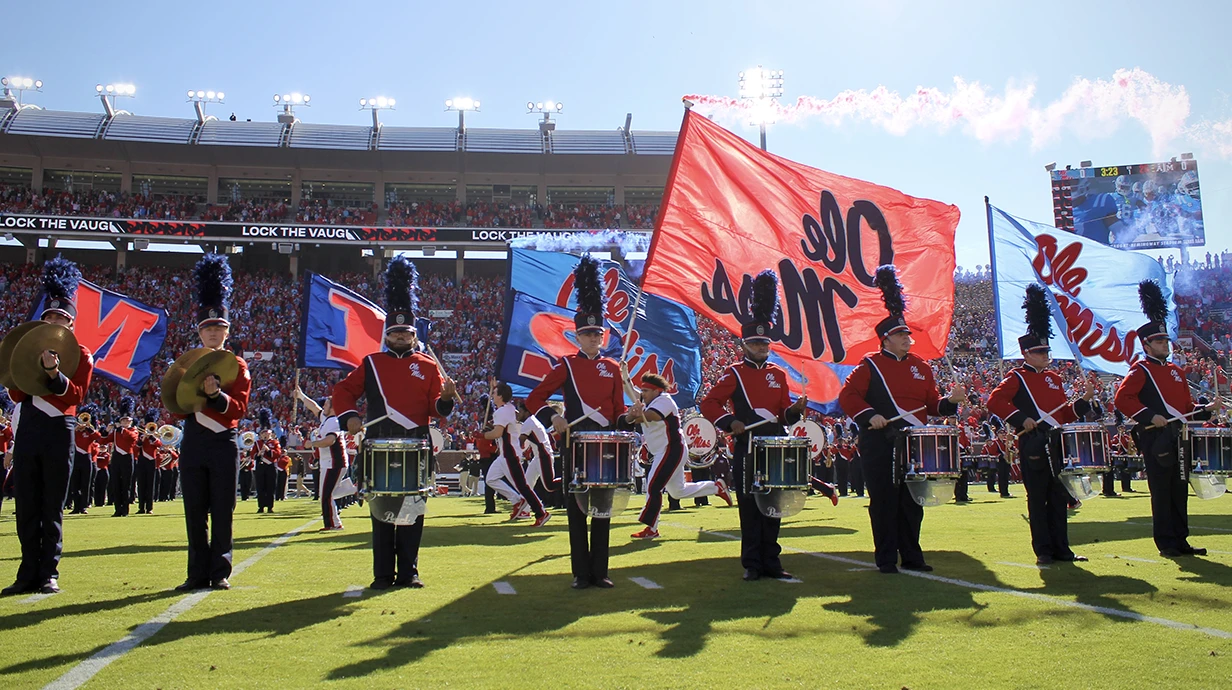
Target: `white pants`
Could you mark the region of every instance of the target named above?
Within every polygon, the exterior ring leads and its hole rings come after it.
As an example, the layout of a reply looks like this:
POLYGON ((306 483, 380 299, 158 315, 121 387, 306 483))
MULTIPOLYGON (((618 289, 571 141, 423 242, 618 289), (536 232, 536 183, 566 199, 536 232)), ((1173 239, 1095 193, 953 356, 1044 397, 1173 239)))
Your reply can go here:
MULTIPOLYGON (((542 467, 536 451, 533 455, 532 459, 527 465, 525 471, 525 475, 528 486, 534 491, 537 483, 542 483, 542 467)), ((544 486, 545 490, 548 488, 545 484, 544 486)))
POLYGON ((666 452, 653 460, 651 468, 647 475, 647 502, 639 518, 642 523, 657 529, 662 503, 660 491, 665 490, 670 497, 679 500, 717 495, 717 486, 714 481, 686 482, 684 476, 685 471, 683 457, 665 481, 659 471, 668 469, 662 466, 667 456, 666 452))
MULTIPOLYGON (((523 498, 513 483, 508 462, 504 457, 498 457, 489 468, 485 480, 486 484, 503 497, 514 504, 523 498)), ((528 483, 531 481, 528 476, 528 483)))

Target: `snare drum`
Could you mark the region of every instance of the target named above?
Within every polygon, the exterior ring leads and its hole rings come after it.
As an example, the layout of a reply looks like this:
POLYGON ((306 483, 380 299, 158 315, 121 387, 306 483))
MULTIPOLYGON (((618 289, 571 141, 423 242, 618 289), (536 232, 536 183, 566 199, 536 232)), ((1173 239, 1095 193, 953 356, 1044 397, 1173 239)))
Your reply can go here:
POLYGON ((820 424, 811 420, 802 420, 790 428, 788 432, 791 437, 808 438, 810 445, 810 458, 813 463, 821 462, 827 444, 826 433, 820 424))
POLYGON ((570 434, 571 462, 570 475, 576 488, 589 487, 612 488, 633 486, 632 462, 640 442, 638 435, 630 432, 574 432, 570 434))
POLYGON ((752 451, 744 472, 744 481, 746 494, 774 489, 803 488, 809 487, 809 478, 811 454, 811 444, 808 438, 800 437, 753 437, 752 442, 752 451))
POLYGON ((998 457, 991 455, 980 455, 976 457, 976 465, 977 469, 983 472, 989 472, 997 470, 996 469, 998 457))
POLYGON ((1063 466, 1061 472, 1089 474, 1105 472, 1108 468, 1107 441, 1106 427, 1099 423, 1073 423, 1061 425, 1063 466))
POLYGON ((957 476, 960 472, 959 451, 960 453, 959 432, 955 427, 939 425, 907 427, 908 465, 906 475, 941 476, 957 476))
POLYGON ((712 422, 700 415, 692 415, 683 420, 681 429, 684 435, 689 456, 693 458, 703 458, 715 451, 718 439, 717 431, 712 422))
POLYGON ((431 453, 432 446, 430 440, 414 438, 393 438, 389 439, 368 439, 363 443, 362 460, 363 473, 368 493, 379 495, 415 495, 432 492, 430 477, 431 453))
POLYGON ((1232 428, 1205 427, 1191 426, 1188 431, 1189 457, 1193 473, 1219 475, 1232 475, 1232 428))

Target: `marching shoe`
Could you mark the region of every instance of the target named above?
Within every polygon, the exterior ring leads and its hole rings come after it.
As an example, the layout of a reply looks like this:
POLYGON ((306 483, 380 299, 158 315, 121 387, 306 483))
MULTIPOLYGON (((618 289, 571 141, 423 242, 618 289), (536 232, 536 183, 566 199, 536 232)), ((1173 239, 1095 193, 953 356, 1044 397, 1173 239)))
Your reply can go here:
POLYGON ((1069 555, 1055 558, 1056 561, 1067 562, 1086 562, 1090 560, 1087 557, 1079 555, 1073 554, 1069 555))
POLYGON ((376 590, 385 590, 390 588, 393 586, 394 582, 392 578, 385 578, 377 578, 369 585, 369 589, 376 590))
POLYGON ((509 520, 517 520, 524 507, 526 503, 524 499, 520 499, 513 505, 509 520))
POLYGON ((202 579, 189 578, 179 585, 174 588, 175 591, 192 591, 209 588, 210 584, 208 580, 202 579))
POLYGON ((784 570, 780 570, 776 572, 764 572, 763 575, 772 579, 787 580, 794 579, 794 576, 790 573, 784 570))
POLYGON ((35 590, 35 586, 31 584, 17 581, 0 591, 0 596, 11 596, 23 594, 31 592, 35 590))
POLYGON ((210 587, 215 590, 229 590, 231 586, 227 578, 222 578, 211 582, 210 587))
POLYGON ((1041 566, 1050 565, 1054 563, 1053 557, 1049 556, 1038 556, 1036 560, 1036 564, 1041 566))
POLYGON ((588 588, 590 586, 590 582, 587 580, 579 577, 575 577, 572 582, 571 587, 574 589, 579 590, 588 588))
POLYGON ((413 574, 408 578, 399 578, 395 580, 394 584, 400 587, 423 588, 424 584, 417 574, 413 574))
POLYGON ((720 479, 715 480, 716 490, 716 496, 725 501, 729 507, 733 505, 733 501, 731 497, 730 492, 724 480, 720 479))
POLYGON ((545 525, 549 521, 551 517, 551 513, 545 511, 542 516, 536 518, 534 523, 534 527, 541 527, 545 525))
POLYGON ((50 578, 37 590, 42 594, 57 594, 61 591, 58 585, 56 578, 50 578))
POLYGON ((1207 555, 1207 549, 1200 547, 1193 547, 1186 545, 1181 548, 1180 550, 1183 555, 1202 556, 1207 555))
POLYGON ((1178 549, 1170 548, 1159 550, 1159 555, 1162 557, 1174 558, 1183 555, 1183 552, 1178 549))
POLYGON ((744 572, 743 579, 746 581, 755 581, 760 579, 761 575, 759 571, 753 568, 746 568, 744 572))
POLYGON ((594 586, 601 588, 609 589, 615 586, 613 582, 610 578, 606 577, 601 577, 603 578, 598 578, 593 582, 594 586))
POLYGON ((892 564, 888 565, 884 565, 878 567, 879 572, 883 574, 898 574, 899 571, 896 565, 892 564))
POLYGON ((656 529, 648 526, 638 532, 632 534, 631 537, 635 539, 642 539, 649 540, 659 538, 660 535, 656 529))
POLYGON ((934 570, 933 567, 925 563, 919 563, 917 564, 903 564, 902 568, 909 570, 924 572, 930 572, 934 570))

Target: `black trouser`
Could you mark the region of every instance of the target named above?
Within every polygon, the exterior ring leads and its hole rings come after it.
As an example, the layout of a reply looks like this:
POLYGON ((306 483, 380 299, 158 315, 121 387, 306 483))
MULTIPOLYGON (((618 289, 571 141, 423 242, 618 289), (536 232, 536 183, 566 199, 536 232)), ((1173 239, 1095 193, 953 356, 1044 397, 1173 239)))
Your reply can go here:
POLYGON ((485 489, 484 493, 485 513, 496 513, 495 502, 496 493, 492 486, 487 483, 486 479, 488 471, 495 460, 496 456, 481 458, 480 463, 481 463, 482 475, 485 479, 484 483, 485 489))
POLYGON ((835 480, 837 491, 840 496, 845 496, 848 494, 849 474, 849 462, 841 457, 836 458, 834 467, 836 480, 835 480))
POLYGON ((132 498, 130 493, 134 472, 133 457, 122 453, 113 453, 111 472, 114 491, 112 499, 116 515, 127 516, 132 498))
MULTIPOLYGON (((322 479, 323 474, 319 468, 312 470, 313 484, 312 492, 313 492, 312 496, 314 501, 320 500, 321 493, 322 479)), ((247 494, 245 494, 245 499, 247 498, 247 494)))
MULTIPOLYGON (((713 481, 714 477, 710 467, 695 468, 690 470, 691 474, 691 481, 695 482, 706 481, 713 481)), ((709 506, 709 496, 707 496, 693 498, 695 506, 709 506)))
POLYGON ((239 488, 241 497, 244 501, 248 500, 253 490, 253 475, 254 473, 252 469, 242 469, 239 473, 239 488))
POLYGON ((275 497, 275 484, 277 477, 277 472, 274 465, 260 461, 258 461, 254 472, 258 505, 259 510, 268 508, 272 511, 275 497))
POLYGON ((138 504, 139 512, 152 513, 155 494, 156 464, 154 459, 142 457, 137 460, 136 469, 138 493, 138 504))
MULTIPOLYGON (((1030 459, 1024 457, 1020 465, 1023 484, 1027 494, 1028 514, 1032 547, 1036 556, 1070 560, 1074 554, 1070 547, 1067 532, 1067 508, 1071 496, 1055 473, 1060 464, 1058 459, 1049 469, 1048 458, 1030 459)), ((1053 443, 1055 453, 1060 445, 1053 443)))
POLYGON ((1114 468, 1108 470, 1103 474, 1102 487, 1102 493, 1106 496, 1111 496, 1115 494, 1115 484, 1116 474, 1120 476, 1122 492, 1128 492, 1132 490, 1131 480, 1132 474, 1127 468, 1114 468))
MULTIPOLYGON (((863 430, 860 436, 860 452, 865 482, 869 497, 869 513, 875 548, 875 560, 878 567, 896 566, 900 557, 904 566, 920 565, 925 562, 919 540, 924 511, 914 500, 905 481, 897 481, 893 459, 893 443, 885 431, 863 430)), ((900 454, 905 456, 905 438, 900 438, 900 454)))
POLYGON ((964 468, 960 473, 955 485, 955 502, 967 502, 970 500, 968 490, 968 484, 970 480, 970 470, 964 468))
POLYGON ((281 469, 276 469, 275 488, 275 500, 280 501, 285 500, 286 490, 290 473, 281 469))
POLYGON ((863 464, 859 455, 855 455, 850 462, 849 471, 849 478, 850 488, 857 496, 864 497, 865 485, 863 468, 863 464))
MULTIPOLYGON (((741 529, 741 564, 743 568, 754 570, 760 574, 775 575, 783 570, 780 558, 781 548, 777 541, 781 524, 781 519, 768 517, 761 512, 754 495, 746 491, 745 471, 751 471, 751 459, 747 457, 750 431, 734 437, 734 453, 732 464, 738 499, 738 512, 741 529)), ((785 435, 782 428, 776 434, 774 425, 767 425, 757 430, 759 436, 785 435)))
POLYGON ((1010 464, 1002 457, 998 457, 997 461, 995 475, 990 470, 986 477, 987 491, 992 492, 999 489, 999 493, 1003 496, 1009 494, 1010 464), (996 485, 994 489, 994 481, 996 485))
POLYGON ((74 453, 74 461, 69 490, 69 496, 72 510, 79 513, 85 511, 90 504, 95 475, 95 467, 89 454, 74 453))
POLYGON ((1189 489, 1188 472, 1183 472, 1177 460, 1176 441, 1172 442, 1172 457, 1162 462, 1155 451, 1154 445, 1160 433, 1172 434, 1171 430, 1145 430, 1139 434, 1141 440, 1137 445, 1143 452, 1151 501, 1154 540, 1158 550, 1173 549, 1184 551, 1190 547, 1187 540, 1189 535, 1187 505, 1189 489))
MULTIPOLYGON (((585 582, 594 582, 608 577, 610 529, 611 518, 590 518, 589 536, 587 528, 588 513, 582 510, 575 495, 566 493, 565 497, 570 541, 571 568, 573 576, 585 582)), ((574 430, 579 431, 604 431, 604 428, 593 422, 583 421, 574 430)), ((568 462, 562 477, 562 487, 566 490, 573 477, 572 462, 568 462)), ((573 446, 567 445, 561 455, 567 457, 572 451, 573 446)))
POLYGON ((218 433, 203 428, 191 418, 187 422, 181 447, 180 474, 188 542, 188 579, 217 581, 229 577, 232 569, 233 527, 239 456, 234 428, 218 433))
POLYGON ((103 507, 108 499, 107 493, 109 488, 110 470, 107 468, 100 468, 95 472, 93 498, 95 507, 103 507))
POLYGON ((63 509, 67 495, 72 463, 74 418, 65 416, 49 417, 32 404, 22 403, 21 420, 15 441, 13 462, 14 500, 16 512, 16 528, 21 550, 21 560, 15 581, 29 588, 59 577, 58 566, 62 553, 63 533, 63 509))

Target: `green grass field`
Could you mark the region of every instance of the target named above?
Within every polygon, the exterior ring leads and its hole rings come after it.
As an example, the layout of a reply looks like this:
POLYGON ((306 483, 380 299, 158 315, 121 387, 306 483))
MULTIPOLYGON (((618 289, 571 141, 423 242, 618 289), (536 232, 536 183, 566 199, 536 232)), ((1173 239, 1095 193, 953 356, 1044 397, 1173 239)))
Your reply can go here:
MULTIPOLYGON (((1090 563, 1036 569, 1029 546, 1024 499, 1002 500, 973 484, 974 505, 927 508, 923 540, 934 574, 886 576, 870 570, 872 547, 864 499, 844 499, 836 509, 819 497, 783 525, 784 565, 804 582, 740 581, 735 508, 692 508, 663 515, 661 541, 630 541, 640 497, 613 524, 611 590, 570 590, 566 523, 560 513, 544 529, 483 515, 479 499, 433 499, 420 562, 426 589, 344 596, 348 588, 371 582, 367 508, 344 511, 345 532, 317 533, 316 504, 306 499, 284 501, 273 515, 255 515, 255 500, 237 507, 235 563, 242 563, 291 530, 305 528, 232 578, 233 590, 187 598, 170 590, 185 576, 184 529, 179 504, 157 504, 155 515, 112 520, 109 508, 67 518, 60 596, 0 599, 0 688, 41 688, 179 603, 187 610, 88 680, 89 688, 232 688, 330 686, 365 688, 468 687, 802 687, 951 688, 955 687, 1232 688, 1232 496, 1190 503, 1192 542, 1212 550, 1207 558, 1159 558, 1151 539, 1148 495, 1090 499, 1070 520, 1071 541, 1090 563), (629 578, 648 579, 662 588, 644 589, 629 578), (508 583, 517 594, 499 594, 496 583, 508 583)), ((16 571, 18 550, 10 502, 0 517, 0 569, 6 585, 16 571)))

